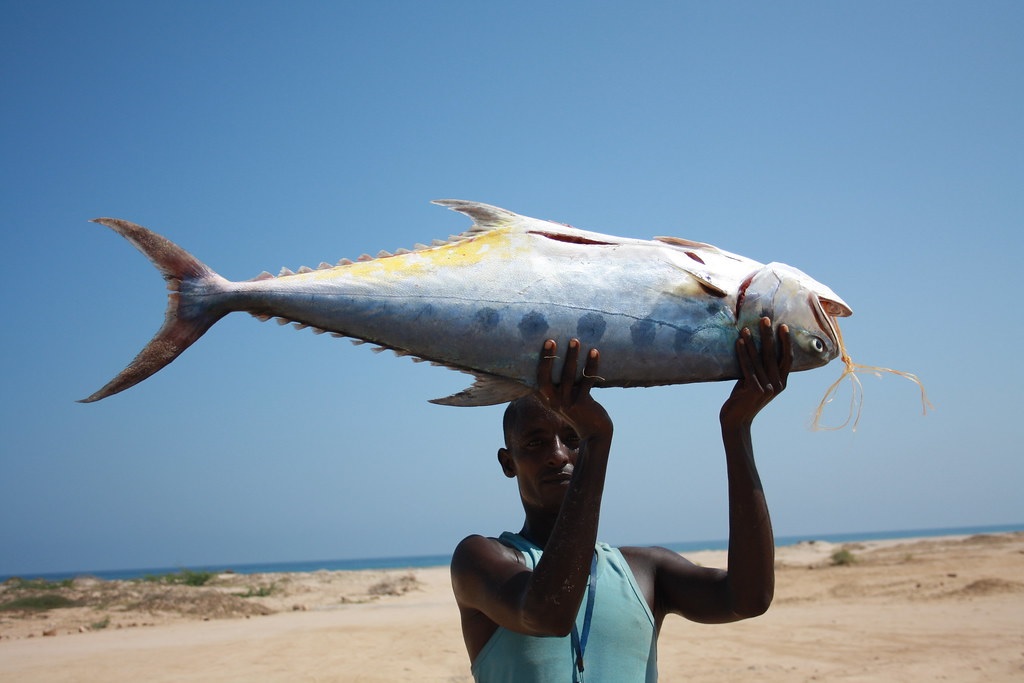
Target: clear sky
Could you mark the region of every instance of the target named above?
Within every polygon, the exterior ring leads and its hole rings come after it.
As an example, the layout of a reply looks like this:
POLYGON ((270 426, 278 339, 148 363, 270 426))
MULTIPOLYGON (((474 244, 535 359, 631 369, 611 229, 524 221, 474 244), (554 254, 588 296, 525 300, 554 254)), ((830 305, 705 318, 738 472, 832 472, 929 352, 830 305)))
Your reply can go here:
MULTIPOLYGON (((141 223, 173 239, 229 279, 445 238, 469 226, 465 218, 428 203, 438 197, 471 199, 605 233, 634 237, 673 235, 704 241, 758 260, 788 262, 834 288, 856 311, 842 326, 854 360, 918 373, 937 409, 924 418, 915 385, 897 377, 866 377, 863 414, 858 431, 810 432, 806 424, 840 365, 792 376, 790 389, 755 422, 755 445, 778 536, 1024 522, 1020 341, 1024 333, 1018 302, 1024 209, 1024 5, 1018 2, 648 2, 483 3, 467 2, 4 2, 0 34, 0 184, 5 315, 0 452, 0 574, 448 553, 465 534, 518 529, 523 518, 515 487, 497 466, 501 408, 452 409, 426 403, 465 387, 466 376, 237 314, 221 322, 171 366, 125 394, 92 405, 77 404, 131 361, 162 321, 166 290, 157 272, 121 238, 87 219, 110 215, 141 223)), ((600 536, 616 545, 715 539, 727 536, 726 484, 716 416, 729 384, 598 391, 617 424, 600 536)))

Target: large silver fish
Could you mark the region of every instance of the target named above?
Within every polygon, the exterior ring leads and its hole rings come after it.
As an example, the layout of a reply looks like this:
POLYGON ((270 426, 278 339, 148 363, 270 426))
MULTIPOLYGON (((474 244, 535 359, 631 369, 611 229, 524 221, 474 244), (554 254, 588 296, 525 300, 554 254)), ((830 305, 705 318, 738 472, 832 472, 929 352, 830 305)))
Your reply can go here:
POLYGON ((668 237, 643 240, 614 237, 523 216, 493 206, 457 200, 435 202, 470 216, 475 223, 468 231, 445 242, 338 263, 239 282, 227 281, 175 244, 140 226, 118 219, 96 219, 128 239, 161 270, 171 291, 164 326, 126 369, 83 402, 99 400, 138 384, 171 362, 223 316, 237 310, 372 344, 475 375, 476 381, 468 389, 434 403, 462 406, 492 405, 529 393, 535 384, 537 354, 547 337, 564 344, 573 337, 602 350, 600 386, 634 387, 734 379, 741 375, 734 348, 741 328, 755 329, 760 316, 789 326, 794 344, 794 371, 821 367, 844 353, 836 318, 851 315, 851 308, 831 290, 793 267, 778 263, 762 264, 702 243, 668 237))

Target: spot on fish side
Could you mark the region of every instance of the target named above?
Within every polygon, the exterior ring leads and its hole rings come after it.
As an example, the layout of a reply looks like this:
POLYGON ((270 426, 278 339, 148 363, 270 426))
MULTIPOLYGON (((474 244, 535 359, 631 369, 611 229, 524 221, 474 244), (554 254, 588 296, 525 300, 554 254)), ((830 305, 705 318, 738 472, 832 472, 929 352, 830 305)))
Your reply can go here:
POLYGON ((679 328, 676 332, 674 342, 674 349, 677 353, 692 348, 693 340, 696 331, 691 328, 679 328))
POLYGON ((591 312, 580 317, 577 323, 577 336, 582 344, 596 344, 603 336, 607 327, 607 323, 604 317, 596 313, 591 312))
POLYGON ((475 327, 483 331, 488 331, 496 328, 500 320, 500 315, 496 309, 489 307, 485 307, 478 310, 474 315, 473 322, 475 327))
POLYGON ((531 311, 522 317, 518 325, 519 331, 524 340, 533 340, 546 333, 549 328, 549 324, 545 317, 538 311, 531 311))
POLYGON ((650 319, 643 319, 637 321, 630 326, 630 331, 633 345, 639 348, 646 348, 654 345, 656 333, 656 324, 654 320, 650 319))

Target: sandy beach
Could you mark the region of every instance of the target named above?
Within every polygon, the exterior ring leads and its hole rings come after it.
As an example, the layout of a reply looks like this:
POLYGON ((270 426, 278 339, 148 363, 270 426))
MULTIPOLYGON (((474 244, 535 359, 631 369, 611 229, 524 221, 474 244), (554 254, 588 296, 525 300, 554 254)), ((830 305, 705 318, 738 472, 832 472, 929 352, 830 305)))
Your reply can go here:
MULTIPOLYGON (((404 570, 213 576, 202 586, 80 578, 63 586, 43 588, 13 579, 0 586, 0 606, 34 595, 60 595, 76 604, 39 612, 0 610, 0 681, 38 682, 203 681, 440 681, 451 683, 471 681, 446 567, 404 570)), ((812 541, 778 549, 776 599, 766 616, 734 625, 706 626, 669 618, 659 641, 661 681, 1024 681, 1024 532, 835 545, 812 541)), ((723 566, 724 551, 687 554, 688 558, 703 565, 723 566)))

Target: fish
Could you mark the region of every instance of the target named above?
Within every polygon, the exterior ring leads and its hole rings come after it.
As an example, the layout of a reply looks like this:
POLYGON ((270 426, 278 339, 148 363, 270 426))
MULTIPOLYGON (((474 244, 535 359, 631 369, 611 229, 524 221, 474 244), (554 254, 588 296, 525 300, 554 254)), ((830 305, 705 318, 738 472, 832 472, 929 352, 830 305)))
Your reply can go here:
MULTIPOLYGON (((451 406, 495 406, 536 390, 537 356, 545 340, 554 339, 562 348, 571 337, 602 351, 601 376, 594 381, 596 387, 644 387, 737 379, 742 375, 734 347, 743 327, 754 330, 762 316, 790 329, 794 372, 816 369, 841 356, 850 373, 856 369, 845 352, 837 320, 853 311, 834 291, 794 267, 778 262, 763 264, 705 243, 674 237, 622 238, 521 215, 483 203, 450 199, 433 202, 470 217, 474 224, 459 235, 406 249, 280 272, 276 277, 266 271, 247 281, 228 281, 169 239, 134 223, 109 217, 94 220, 123 236, 150 260, 163 275, 170 289, 164 324, 134 360, 103 387, 80 402, 92 403, 129 389, 168 365, 223 317, 235 311, 350 340, 470 374, 474 380, 465 390, 431 402, 451 406)), ((552 370, 558 378, 561 366, 557 360, 552 370)))

